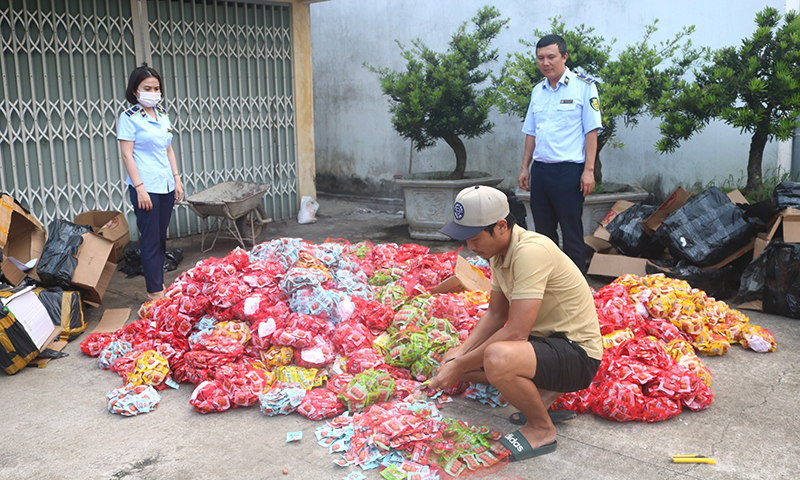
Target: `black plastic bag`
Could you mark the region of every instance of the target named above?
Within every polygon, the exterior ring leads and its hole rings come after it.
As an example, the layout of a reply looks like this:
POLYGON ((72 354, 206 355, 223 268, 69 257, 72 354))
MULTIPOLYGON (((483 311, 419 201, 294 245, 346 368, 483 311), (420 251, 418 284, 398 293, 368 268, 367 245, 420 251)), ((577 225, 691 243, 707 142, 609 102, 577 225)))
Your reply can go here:
POLYGON ((766 250, 750 263, 743 272, 740 279, 740 285, 738 293, 734 302, 738 304, 754 301, 762 301, 764 292, 765 282, 765 271, 767 259, 766 250))
POLYGON ((37 272, 44 286, 55 286, 68 289, 78 262, 77 257, 78 250, 83 241, 82 235, 92 231, 90 227, 79 225, 60 219, 51 223, 49 233, 37 268, 37 272))
MULTIPOLYGON (((143 275, 143 271, 141 259, 141 251, 139 247, 139 242, 132 241, 127 243, 124 249, 124 257, 126 264, 119 269, 130 278, 139 275, 143 275)), ((181 248, 168 248, 165 255, 164 272, 176 270, 183 259, 183 253, 181 248)))
POLYGON ((605 227, 609 234, 609 241, 613 247, 617 249, 621 254, 628 256, 637 257, 642 255, 652 249, 653 237, 644 231, 641 222, 650 217, 657 209, 657 207, 646 205, 642 203, 638 203, 619 214, 605 227))
POLYGON ((772 242, 761 255, 767 257, 764 278, 763 311, 770 313, 800 319, 800 243, 779 243, 772 242))
POLYGON ((49 315, 53 324, 62 328, 59 339, 69 341, 75 338, 85 331, 87 327, 82 306, 80 294, 78 291, 66 291, 60 288, 56 287, 37 291, 38 298, 42 303, 49 315))
POLYGON ((648 274, 662 273, 669 277, 686 281, 694 288, 704 290, 708 296, 718 299, 725 299, 733 297, 739 287, 739 278, 746 264, 737 260, 717 269, 703 271, 700 267, 691 264, 684 260, 668 259, 670 260, 650 260, 645 268, 648 274))
POLYGON ((656 231, 655 238, 668 248, 673 258, 686 260, 694 265, 703 267, 713 265, 743 246, 754 236, 753 224, 736 205, 721 191, 715 187, 711 187, 699 195, 691 197, 682 207, 670 214, 656 231))
POLYGON ((499 189, 506 195, 509 206, 509 210, 516 220, 516 224, 527 230, 527 211, 523 203, 511 190, 505 189, 499 189))
POLYGON ((800 208, 800 183, 788 181, 785 181, 778 184, 773 191, 772 201, 776 212, 788 208, 800 208))

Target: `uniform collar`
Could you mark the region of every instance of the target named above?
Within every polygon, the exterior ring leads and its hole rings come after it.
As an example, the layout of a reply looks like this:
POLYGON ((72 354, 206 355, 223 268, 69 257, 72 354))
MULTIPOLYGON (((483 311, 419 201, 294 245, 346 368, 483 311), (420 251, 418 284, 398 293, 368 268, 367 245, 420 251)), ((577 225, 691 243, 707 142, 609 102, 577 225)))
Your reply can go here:
MULTIPOLYGON (((570 78, 574 75, 567 67, 564 72, 560 78, 557 84, 564 85, 566 87, 570 81, 570 78)), ((550 87, 549 80, 545 77, 543 84, 543 89, 548 89, 552 91, 556 91, 550 87)))
POLYGON ((501 268, 509 268, 511 264, 511 260, 514 255, 515 249, 519 241, 520 236, 521 232, 521 227, 514 225, 511 231, 511 236, 508 248, 504 257, 498 254, 497 262, 501 268))

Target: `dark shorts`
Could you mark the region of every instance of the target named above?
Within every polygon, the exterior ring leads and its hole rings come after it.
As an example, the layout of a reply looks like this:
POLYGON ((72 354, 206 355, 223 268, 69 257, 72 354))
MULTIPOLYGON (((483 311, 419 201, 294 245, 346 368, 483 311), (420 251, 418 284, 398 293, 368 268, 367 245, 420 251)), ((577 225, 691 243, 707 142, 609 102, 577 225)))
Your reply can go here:
POLYGON ((537 358, 537 370, 533 380, 534 384, 539 388, 555 392, 575 392, 586 388, 590 385, 598 370, 601 362, 588 356, 584 349, 577 344, 569 340, 562 334, 556 334, 549 337, 529 337, 529 341, 533 347, 537 358))

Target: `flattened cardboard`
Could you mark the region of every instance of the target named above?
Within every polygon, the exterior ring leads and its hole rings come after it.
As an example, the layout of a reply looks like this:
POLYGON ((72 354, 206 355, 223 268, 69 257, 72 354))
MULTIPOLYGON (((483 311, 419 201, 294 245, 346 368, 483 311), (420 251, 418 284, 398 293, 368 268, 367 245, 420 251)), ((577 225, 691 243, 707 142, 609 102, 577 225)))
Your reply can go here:
POLYGON ((454 275, 445 280, 431 290, 431 293, 443 293, 478 290, 491 291, 491 281, 486 278, 481 270, 475 267, 462 257, 458 255, 454 275))
POLYGON ((15 286, 20 284, 27 275, 37 280, 36 267, 27 272, 23 272, 6 257, 12 257, 21 262, 26 263, 33 259, 40 258, 45 242, 45 233, 40 223, 15 202, 9 195, 3 194, 0 197, 0 248, 3 254, 3 260, 0 264, 0 270, 8 282, 15 286))
POLYGON ((770 241, 768 238, 768 233, 763 232, 758 234, 754 244, 753 253, 753 258, 754 260, 759 257, 764 250, 766 248, 770 241))
POLYGON ((106 211, 94 210, 79 214, 73 221, 77 224, 91 226, 94 232, 114 242, 114 248, 111 260, 113 263, 117 263, 124 258, 124 247, 130 240, 129 227, 127 222, 123 213, 116 211, 106 211))
POLYGON ((763 311, 763 300, 754 300, 752 301, 743 303, 737 306, 736 309, 745 309, 757 311, 763 311))
POLYGON ((653 235, 667 216, 682 206, 689 199, 691 195, 684 190, 680 185, 662 204, 649 218, 642 223, 644 229, 648 234, 653 235))
POLYGON ((606 215, 601 221, 593 236, 605 241, 609 240, 610 236, 605 227, 618 215, 634 205, 634 203, 623 200, 618 200, 612 207, 606 215))
POLYGON ((588 270, 587 274, 592 275, 616 277, 626 274, 633 274, 642 277, 647 275, 646 269, 647 259, 608 254, 596 253, 593 257, 588 270))
POLYGON ((592 252, 597 253, 606 253, 611 250, 612 247, 610 243, 607 241, 592 235, 584 236, 584 243, 592 252))
POLYGON ((749 204, 749 202, 739 190, 735 189, 727 194, 730 200, 735 204, 749 204))
POLYGON ((86 294, 81 297, 88 302, 100 303, 116 267, 113 262, 107 261, 111 258, 114 242, 94 233, 85 233, 83 237, 83 242, 77 253, 78 262, 72 279, 71 284, 84 290, 86 294))
POLYGON ((125 326, 126 323, 130 316, 131 309, 127 308, 122 308, 120 309, 106 309, 98 324, 91 333, 100 332, 113 332, 125 326))

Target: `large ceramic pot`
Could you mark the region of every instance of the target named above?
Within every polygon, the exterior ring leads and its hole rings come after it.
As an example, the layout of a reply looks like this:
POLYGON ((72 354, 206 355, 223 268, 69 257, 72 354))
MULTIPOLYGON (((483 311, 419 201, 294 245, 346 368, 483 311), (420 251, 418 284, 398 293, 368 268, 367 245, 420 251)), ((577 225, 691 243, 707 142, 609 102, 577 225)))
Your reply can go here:
POLYGON ((412 239, 447 241, 451 239, 437 232, 454 217, 452 208, 457 194, 466 187, 477 185, 495 186, 502 182, 503 178, 480 172, 466 172, 463 180, 444 180, 436 178, 445 178, 448 172, 430 172, 396 178, 396 184, 403 189, 405 201, 405 215, 409 225, 409 233, 412 239))
MULTIPOLYGON (((646 199, 649 195, 649 193, 636 184, 617 184, 608 182, 604 182, 603 186, 609 193, 590 194, 584 200, 582 219, 584 235, 590 235, 594 233, 601 221, 617 201, 624 200, 634 203, 640 202, 646 199)), ((530 208, 530 192, 522 190, 518 190, 514 193, 525 205, 527 213, 527 224, 529 230, 534 230, 534 224, 530 208)))

